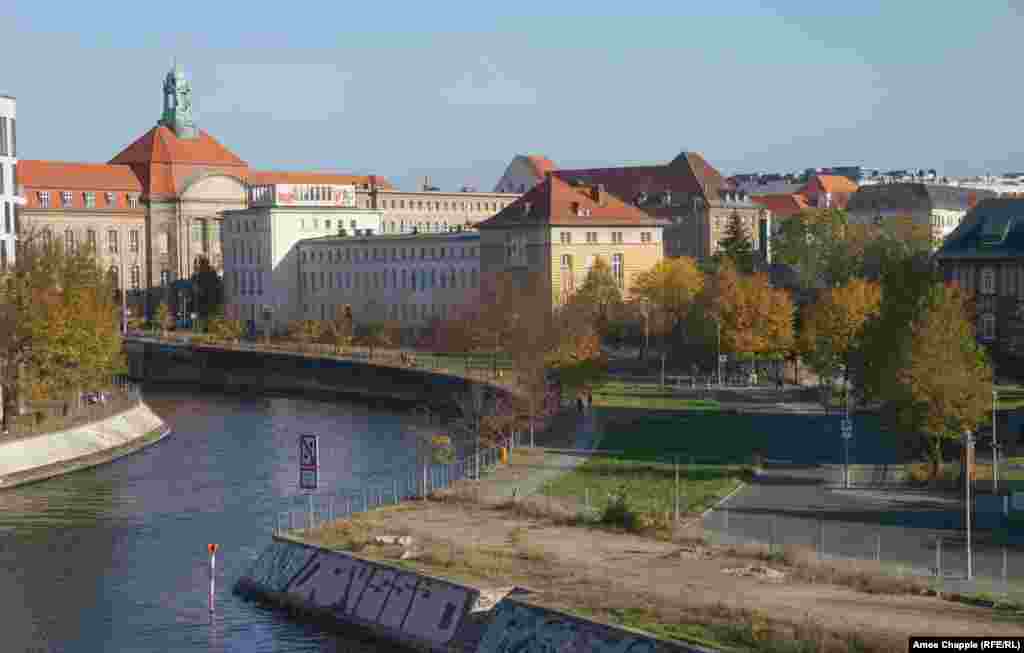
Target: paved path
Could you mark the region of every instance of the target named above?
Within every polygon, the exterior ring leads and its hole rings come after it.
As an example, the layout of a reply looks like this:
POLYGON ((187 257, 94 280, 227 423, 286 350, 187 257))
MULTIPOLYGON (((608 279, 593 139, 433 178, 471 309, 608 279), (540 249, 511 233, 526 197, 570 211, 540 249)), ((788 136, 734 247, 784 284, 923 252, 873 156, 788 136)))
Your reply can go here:
MULTIPOLYGON (((500 468, 488 477, 483 489, 496 498, 511 498, 516 490, 519 497, 538 493, 544 484, 581 464, 587 457, 583 455, 544 451, 539 458, 523 464, 513 464, 505 468, 500 468)), ((577 421, 573 449, 588 450, 596 447, 600 439, 599 418, 593 413, 588 413, 577 421)))

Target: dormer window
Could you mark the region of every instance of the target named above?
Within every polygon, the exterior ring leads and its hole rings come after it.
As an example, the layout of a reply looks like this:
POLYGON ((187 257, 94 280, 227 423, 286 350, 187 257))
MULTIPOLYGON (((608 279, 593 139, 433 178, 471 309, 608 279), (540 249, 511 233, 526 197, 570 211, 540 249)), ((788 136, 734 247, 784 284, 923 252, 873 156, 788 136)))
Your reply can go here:
POLYGON ((116 202, 116 195, 111 192, 105 192, 105 201, 108 206, 115 206, 116 202))
POLYGON ((127 198, 128 207, 133 209, 138 207, 138 197, 136 196, 129 195, 127 198))
POLYGON ((72 193, 69 191, 62 191, 61 193, 62 207, 70 207, 72 204, 72 193))

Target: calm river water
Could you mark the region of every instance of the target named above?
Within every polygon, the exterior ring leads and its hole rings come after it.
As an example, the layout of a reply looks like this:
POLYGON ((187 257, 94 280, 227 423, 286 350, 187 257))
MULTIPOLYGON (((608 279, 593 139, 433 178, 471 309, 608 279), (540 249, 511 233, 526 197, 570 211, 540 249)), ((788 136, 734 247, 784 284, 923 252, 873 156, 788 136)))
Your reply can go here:
POLYGON ((297 438, 300 433, 320 433, 324 483, 356 486, 365 473, 409 464, 412 418, 393 408, 341 402, 326 403, 287 398, 249 398, 152 387, 146 393, 148 403, 174 428, 171 437, 148 449, 105 466, 0 493, 0 652, 184 651, 297 652, 399 651, 403 649, 344 637, 295 622, 232 595, 231 586, 249 562, 268 543, 276 509, 297 492, 297 438), (215 615, 208 612, 208 543, 219 543, 215 615))

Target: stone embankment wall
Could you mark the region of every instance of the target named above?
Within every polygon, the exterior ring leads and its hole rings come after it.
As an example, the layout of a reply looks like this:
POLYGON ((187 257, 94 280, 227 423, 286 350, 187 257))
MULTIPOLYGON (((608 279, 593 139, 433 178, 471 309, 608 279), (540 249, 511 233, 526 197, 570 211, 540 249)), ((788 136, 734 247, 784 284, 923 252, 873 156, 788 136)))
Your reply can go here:
POLYGON ((705 649, 668 642, 509 598, 502 599, 486 617, 482 629, 478 619, 469 618, 481 596, 478 589, 361 558, 345 552, 331 551, 295 542, 275 539, 254 562, 248 572, 235 585, 236 594, 264 601, 343 627, 360 627, 381 638, 420 649, 449 653, 459 652, 496 653, 503 651, 564 651, 568 653, 711 653, 705 649))
POLYGON ((165 437, 169 431, 163 421, 144 403, 140 403, 131 409, 103 420, 66 430, 4 441, 0 440, 0 489, 40 480, 105 463, 149 445, 165 437))

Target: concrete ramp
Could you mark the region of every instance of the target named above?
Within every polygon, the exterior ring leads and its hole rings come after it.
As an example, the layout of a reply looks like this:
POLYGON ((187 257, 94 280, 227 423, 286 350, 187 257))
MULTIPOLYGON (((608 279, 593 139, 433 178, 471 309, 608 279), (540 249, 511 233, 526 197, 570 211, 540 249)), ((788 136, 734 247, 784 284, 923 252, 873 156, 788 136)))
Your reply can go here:
POLYGON ((497 604, 488 627, 475 653, 545 653, 551 651, 562 653, 714 653, 708 649, 674 643, 624 629, 613 627, 507 598, 497 604))

